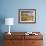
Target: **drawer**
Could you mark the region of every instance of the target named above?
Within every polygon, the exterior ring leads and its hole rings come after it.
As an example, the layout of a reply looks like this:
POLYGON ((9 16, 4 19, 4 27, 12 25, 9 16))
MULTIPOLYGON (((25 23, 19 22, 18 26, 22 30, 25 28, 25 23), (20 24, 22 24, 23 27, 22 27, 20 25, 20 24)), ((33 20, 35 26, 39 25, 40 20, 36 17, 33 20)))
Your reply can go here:
POLYGON ((4 36, 4 40, 5 39, 15 40, 13 39, 17 40, 21 40, 25 38, 24 37, 23 35, 14 35, 16 36, 11 35, 8 35, 4 36))
POLYGON ((4 46, 23 46, 23 40, 4 40, 4 46))
POLYGON ((40 40, 41 39, 42 41, 43 37, 44 36, 38 35, 39 36, 35 35, 31 36, 33 35, 25 35, 25 41, 27 39, 28 40, 33 39, 37 40, 38 38, 40 40))
POLYGON ((24 46, 43 46, 43 41, 41 40, 25 40, 24 42, 24 46))
POLYGON ((16 45, 16 41, 14 40, 5 40, 4 42, 4 46, 15 46, 16 45))
POLYGON ((43 41, 41 40, 36 40, 32 41, 32 46, 43 46, 43 41))

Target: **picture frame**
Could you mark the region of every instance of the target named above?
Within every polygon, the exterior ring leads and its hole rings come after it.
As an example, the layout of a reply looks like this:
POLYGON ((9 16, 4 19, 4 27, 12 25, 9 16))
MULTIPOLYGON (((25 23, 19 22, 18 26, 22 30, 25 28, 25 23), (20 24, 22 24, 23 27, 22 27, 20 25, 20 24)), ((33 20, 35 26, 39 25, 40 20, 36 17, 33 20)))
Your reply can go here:
POLYGON ((18 15, 19 19, 18 22, 21 23, 36 23, 36 9, 19 9, 19 14, 18 15))

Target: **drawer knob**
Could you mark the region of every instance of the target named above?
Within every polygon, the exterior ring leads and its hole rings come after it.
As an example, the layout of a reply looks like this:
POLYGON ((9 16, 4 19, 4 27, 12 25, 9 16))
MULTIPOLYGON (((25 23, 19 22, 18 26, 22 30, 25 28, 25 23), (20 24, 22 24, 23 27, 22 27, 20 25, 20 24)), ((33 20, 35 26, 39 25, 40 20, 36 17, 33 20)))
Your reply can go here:
POLYGON ((35 42, 32 42, 33 45, 35 42))

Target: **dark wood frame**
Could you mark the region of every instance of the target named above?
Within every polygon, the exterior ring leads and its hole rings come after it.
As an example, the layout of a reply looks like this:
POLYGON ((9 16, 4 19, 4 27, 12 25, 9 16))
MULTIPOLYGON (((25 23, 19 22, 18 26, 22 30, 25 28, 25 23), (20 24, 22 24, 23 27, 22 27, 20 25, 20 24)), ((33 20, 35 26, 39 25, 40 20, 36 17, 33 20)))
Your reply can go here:
POLYGON ((18 16, 18 22, 21 23, 36 23, 36 9, 19 9, 18 16), (35 11, 34 17, 35 15, 34 19, 35 18, 34 22, 27 22, 29 21, 25 22, 21 22, 20 19, 20 15, 21 17, 20 13, 23 11, 25 11, 26 10, 30 12, 31 11, 35 11))

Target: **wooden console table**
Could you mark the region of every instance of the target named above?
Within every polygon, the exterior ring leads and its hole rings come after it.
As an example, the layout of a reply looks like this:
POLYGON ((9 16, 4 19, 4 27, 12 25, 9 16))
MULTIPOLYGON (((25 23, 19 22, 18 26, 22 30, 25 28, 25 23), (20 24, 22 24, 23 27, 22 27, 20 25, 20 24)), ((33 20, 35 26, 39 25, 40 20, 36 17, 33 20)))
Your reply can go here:
MULTIPOLYGON (((4 34, 4 46, 43 46, 43 35, 39 32, 35 32, 36 33, 39 35, 25 35, 26 32, 11 32, 11 35, 8 35, 6 31, 4 34)), ((33 33, 34 33, 34 32, 33 32, 33 33)))

